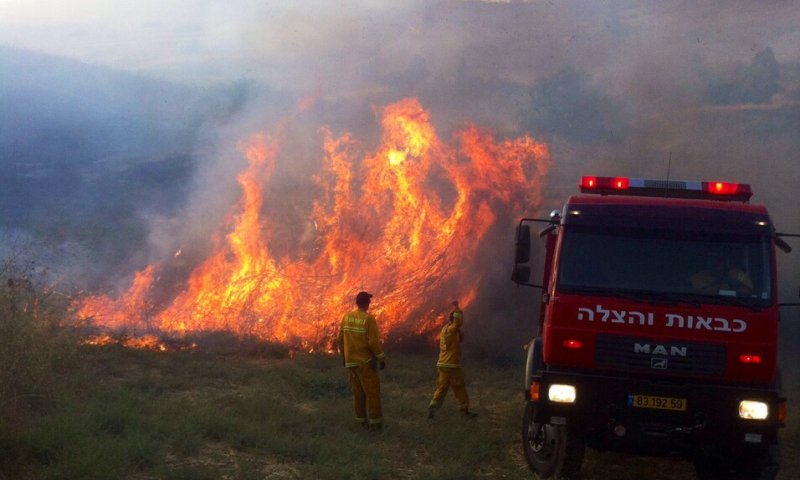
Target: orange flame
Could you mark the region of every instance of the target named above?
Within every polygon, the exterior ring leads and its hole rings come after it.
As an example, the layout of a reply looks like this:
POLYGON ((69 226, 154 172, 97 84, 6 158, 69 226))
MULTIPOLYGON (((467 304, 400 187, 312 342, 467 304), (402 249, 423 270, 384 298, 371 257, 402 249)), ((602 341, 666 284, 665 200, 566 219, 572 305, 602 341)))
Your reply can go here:
POLYGON ((110 330, 116 330, 134 328, 134 333, 142 328, 148 329, 152 326, 149 314, 147 295, 153 284, 155 269, 154 265, 150 265, 135 274, 132 285, 127 292, 115 300, 103 295, 83 299, 80 306, 79 315, 83 317, 92 317, 96 314, 101 315, 102 326, 110 330))
POLYGON ((101 334, 83 339, 81 344, 95 346, 116 345, 120 345, 128 348, 144 350, 151 350, 163 352, 177 350, 190 350, 196 348, 196 344, 179 344, 170 346, 154 335, 145 335, 134 337, 126 337, 116 338, 108 334, 101 334))
POLYGON ((269 134, 257 134, 239 144, 249 166, 237 176, 242 194, 224 241, 189 274, 187 287, 165 306, 157 309, 148 304, 148 293, 154 289, 156 266, 152 264, 137 274, 129 291, 115 300, 105 295, 86 299, 78 303, 79 314, 106 328, 149 328, 172 334, 221 330, 310 348, 331 344, 343 312, 352 307, 356 291, 366 289, 375 295, 372 307, 384 332, 400 336, 430 332, 435 326, 436 318, 454 297, 465 307, 476 299, 481 275, 476 256, 499 211, 513 218, 539 204, 541 180, 547 173, 550 161, 548 147, 527 136, 497 142, 487 131, 471 126, 460 131, 451 145, 440 140, 425 109, 413 97, 382 108, 383 139, 377 151, 359 158, 357 141, 348 133, 336 138, 329 129, 323 129, 323 165, 313 180, 319 191, 307 220, 310 239, 297 240, 300 256, 279 255, 269 247, 276 227, 263 213, 263 189, 271 179, 281 142, 269 134))

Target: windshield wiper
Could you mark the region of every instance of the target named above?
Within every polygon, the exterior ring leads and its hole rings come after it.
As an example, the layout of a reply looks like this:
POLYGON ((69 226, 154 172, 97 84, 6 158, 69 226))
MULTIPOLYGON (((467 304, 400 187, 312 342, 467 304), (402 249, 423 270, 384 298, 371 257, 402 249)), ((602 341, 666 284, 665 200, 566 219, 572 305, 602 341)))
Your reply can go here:
POLYGON ((765 308, 757 299, 732 296, 726 296, 702 294, 691 292, 669 292, 647 291, 624 289, 615 289, 611 287, 579 286, 561 285, 558 290, 571 293, 603 296, 621 298, 636 303, 644 303, 662 305, 686 305, 694 307, 701 307, 706 304, 723 305, 731 305, 749 308, 756 311, 765 308))
POLYGON ((605 296, 622 298, 638 303, 643 303, 646 299, 639 292, 615 289, 607 287, 568 287, 570 291, 573 291, 577 293, 592 294, 605 296))
POLYGON ((683 295, 672 292, 644 291, 638 291, 634 292, 630 291, 625 291, 624 294, 634 296, 642 301, 652 304, 671 305, 683 304, 697 307, 702 304, 698 300, 691 298, 687 298, 683 295))
POLYGON ((561 289, 573 293, 578 293, 600 295, 625 299, 635 303, 643 303, 667 305, 686 304, 692 306, 700 306, 701 302, 694 299, 688 299, 678 294, 667 292, 657 292, 622 289, 616 289, 609 287, 562 286, 561 289))
POLYGON ((685 295, 695 298, 698 304, 709 303, 717 305, 731 305, 749 308, 755 311, 764 309, 766 307, 758 300, 760 299, 732 296, 687 293, 685 295))

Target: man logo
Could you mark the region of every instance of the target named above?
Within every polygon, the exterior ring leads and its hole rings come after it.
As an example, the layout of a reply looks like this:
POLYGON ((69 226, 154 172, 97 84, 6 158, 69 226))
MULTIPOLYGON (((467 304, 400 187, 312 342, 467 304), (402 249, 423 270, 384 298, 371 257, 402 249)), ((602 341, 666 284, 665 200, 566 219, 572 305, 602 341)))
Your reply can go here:
POLYGON ((668 356, 687 357, 688 349, 686 346, 669 345, 661 345, 657 344, 653 345, 649 344, 634 343, 634 347, 633 349, 634 353, 640 353, 650 355, 661 355, 668 356))
POLYGON ((668 366, 668 359, 666 358, 651 358, 651 368, 653 369, 657 369, 666 370, 668 366))

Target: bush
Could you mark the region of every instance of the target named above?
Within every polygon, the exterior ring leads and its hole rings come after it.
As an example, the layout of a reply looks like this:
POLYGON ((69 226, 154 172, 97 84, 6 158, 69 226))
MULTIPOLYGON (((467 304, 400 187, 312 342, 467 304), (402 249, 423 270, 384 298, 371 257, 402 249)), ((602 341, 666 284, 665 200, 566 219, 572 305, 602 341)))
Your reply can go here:
POLYGON ((35 277, 45 275, 32 261, 21 266, 17 257, 10 257, 0 264, 0 336, 3 340, 0 344, 0 415, 7 415, 23 406, 36 406, 46 399, 56 385, 56 375, 59 369, 69 364, 77 350, 77 342, 70 329, 64 328, 63 323, 67 309, 67 299, 38 284, 35 277))

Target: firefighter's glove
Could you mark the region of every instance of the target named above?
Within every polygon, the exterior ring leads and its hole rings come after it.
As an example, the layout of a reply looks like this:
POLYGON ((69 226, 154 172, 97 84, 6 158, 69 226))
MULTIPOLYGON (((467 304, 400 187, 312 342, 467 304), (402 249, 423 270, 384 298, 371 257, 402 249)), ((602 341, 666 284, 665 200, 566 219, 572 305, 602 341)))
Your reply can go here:
POLYGON ((371 369, 376 369, 377 367, 377 359, 374 357, 373 357, 369 360, 368 364, 371 369))
POLYGON ((380 370, 384 370, 386 366, 386 362, 383 360, 381 360, 379 364, 379 366, 380 370))

